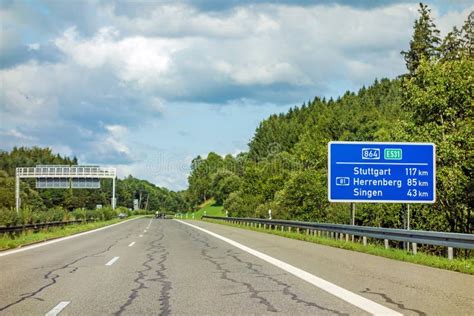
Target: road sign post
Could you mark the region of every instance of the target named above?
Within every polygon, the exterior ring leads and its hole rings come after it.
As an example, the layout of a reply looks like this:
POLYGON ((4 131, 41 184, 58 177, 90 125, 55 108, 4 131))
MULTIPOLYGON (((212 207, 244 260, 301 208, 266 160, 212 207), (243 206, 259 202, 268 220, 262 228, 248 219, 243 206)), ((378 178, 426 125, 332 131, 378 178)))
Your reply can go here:
POLYGON ((435 145, 431 143, 389 143, 367 142, 329 142, 328 147, 328 197, 330 202, 371 203, 434 203, 436 198, 435 186, 436 182, 435 155, 435 145))

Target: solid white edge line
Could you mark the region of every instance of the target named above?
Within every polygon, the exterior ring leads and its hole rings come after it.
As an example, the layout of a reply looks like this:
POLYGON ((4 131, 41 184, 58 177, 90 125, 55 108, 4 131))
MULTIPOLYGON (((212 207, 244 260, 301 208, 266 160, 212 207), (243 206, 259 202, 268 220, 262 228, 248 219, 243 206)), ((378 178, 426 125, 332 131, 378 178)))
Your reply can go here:
POLYGON ((402 315, 401 313, 386 307, 334 284, 289 264, 246 246, 235 241, 217 234, 195 225, 190 224, 180 220, 176 220, 176 221, 202 231, 210 235, 259 258, 295 276, 331 294, 365 311, 374 315, 402 315))
POLYGON ((70 305, 70 301, 63 301, 59 303, 52 309, 47 313, 46 312, 45 316, 55 316, 59 314, 69 303, 70 305))
POLYGON ((132 247, 135 243, 136 242, 131 242, 128 246, 128 247, 132 247))
POLYGON ((105 264, 106 266, 110 266, 114 264, 119 258, 117 255, 116 257, 114 257, 105 264))
POLYGON ((138 217, 131 219, 127 220, 114 224, 91 230, 79 233, 73 235, 55 239, 54 240, 46 241, 33 245, 22 247, 18 249, 7 250, 5 251, 0 251, 0 257, 9 255, 29 250, 45 246, 66 240, 72 239, 78 237, 89 234, 99 231, 107 229, 124 223, 141 218, 143 217, 138 217))

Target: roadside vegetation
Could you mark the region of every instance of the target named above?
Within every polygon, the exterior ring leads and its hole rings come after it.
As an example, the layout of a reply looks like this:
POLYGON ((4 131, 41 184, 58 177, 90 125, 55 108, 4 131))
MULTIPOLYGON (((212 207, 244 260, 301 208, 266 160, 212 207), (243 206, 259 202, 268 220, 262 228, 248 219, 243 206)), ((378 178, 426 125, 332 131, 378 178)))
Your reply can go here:
POLYGON ((215 200, 214 199, 210 199, 210 200, 204 202, 200 205, 198 206, 198 210, 194 212, 190 211, 178 214, 180 219, 181 217, 191 219, 194 213, 194 218, 197 219, 201 219, 203 215, 214 216, 225 216, 226 214, 222 205, 217 205, 215 200))
POLYGON ((474 274, 474 258, 456 258, 452 260, 448 260, 447 258, 419 252, 415 255, 404 250, 395 248, 385 249, 382 245, 375 243, 369 243, 365 246, 359 242, 346 241, 319 236, 309 235, 305 233, 299 233, 294 230, 290 232, 286 230, 282 231, 278 229, 266 229, 262 227, 254 227, 226 222, 220 220, 204 219, 207 222, 236 227, 244 229, 276 235, 289 238, 311 242, 323 245, 370 254, 391 259, 413 263, 448 270, 469 274, 474 274))
MULTIPOLYGON (((348 91, 336 99, 316 97, 284 113, 273 115, 261 122, 249 144, 249 151, 224 157, 212 152, 205 157, 198 156, 192 162, 189 180, 188 199, 193 208, 212 198, 234 217, 267 217, 271 208, 273 218, 346 224, 350 223, 350 205, 346 203, 329 203, 327 196, 327 145, 329 141, 433 142, 436 146, 437 186, 437 198, 434 204, 412 204, 411 229, 468 233, 474 233, 474 157, 473 153, 474 143, 474 12, 470 13, 461 29, 455 28, 442 39, 427 5, 420 4, 420 14, 414 25, 413 36, 408 50, 401 53, 406 62, 407 72, 394 79, 375 79, 374 83, 355 92, 348 91)), ((395 228, 406 228, 405 204, 360 204, 356 205, 356 225, 395 228)))
MULTIPOLYGON (((64 209, 70 211, 77 209, 96 209, 96 205, 110 206, 112 191, 112 181, 108 179, 101 180, 101 189, 36 189, 35 179, 21 179, 20 196, 22 205, 36 211, 46 212, 59 206, 64 209)), ((134 209, 134 199, 138 202, 138 209, 163 212, 175 212, 189 208, 183 192, 175 192, 155 185, 145 180, 138 179, 130 175, 125 178, 116 180, 116 189, 117 205, 129 209, 134 209)), ((63 157, 59 154, 55 154, 48 148, 34 148, 15 147, 9 152, 0 150, 0 209, 10 209, 15 207, 15 167, 33 167, 37 165, 75 165, 80 164, 76 158, 63 157)))
POLYGON ((150 212, 148 212, 143 210, 133 211, 123 207, 119 207, 114 210, 109 207, 94 210, 78 209, 71 211, 67 211, 60 207, 56 207, 48 210, 34 210, 30 207, 26 207, 21 209, 18 213, 13 209, 0 208, 0 226, 8 227, 42 223, 65 221, 82 220, 108 221, 117 218, 120 213, 123 217, 128 217, 134 215, 144 215, 150 212))
POLYGON ((77 223, 60 226, 39 229, 35 231, 31 230, 25 230, 21 232, 0 234, 0 250, 13 248, 51 239, 62 237, 82 232, 113 224, 125 219, 151 213, 143 210, 135 211, 131 211, 123 207, 120 207, 114 210, 108 207, 94 210, 89 210, 77 209, 71 212, 65 210, 60 207, 44 211, 35 211, 28 207, 21 209, 18 214, 14 209, 0 209, 0 227, 15 227, 42 223, 74 221, 83 221, 83 223, 77 223))
POLYGON ((0 250, 5 250, 49 240, 67 236, 95 229, 117 223, 125 219, 114 218, 108 220, 75 224, 68 225, 60 227, 53 227, 41 230, 37 232, 27 231, 17 234, 6 234, 0 235, 0 250))

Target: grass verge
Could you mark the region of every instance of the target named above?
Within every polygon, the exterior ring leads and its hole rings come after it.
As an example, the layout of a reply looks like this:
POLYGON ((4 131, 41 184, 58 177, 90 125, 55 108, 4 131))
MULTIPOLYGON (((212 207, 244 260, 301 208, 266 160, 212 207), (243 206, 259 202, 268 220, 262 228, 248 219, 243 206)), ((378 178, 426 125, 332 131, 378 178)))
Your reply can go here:
POLYGON ((474 259, 466 259, 456 258, 452 260, 442 257, 419 252, 415 255, 401 249, 392 248, 386 249, 382 246, 375 244, 368 244, 365 246, 359 243, 349 241, 349 242, 329 238, 310 235, 303 233, 292 232, 277 230, 273 230, 230 223, 218 220, 205 219, 205 221, 223 225, 231 226, 261 232, 267 233, 289 238, 311 242, 328 246, 365 253, 391 259, 413 263, 453 271, 469 274, 474 274, 474 259))
MULTIPOLYGON (((200 207, 198 211, 194 212, 194 218, 197 219, 201 219, 201 217, 205 214, 209 216, 225 216, 225 211, 223 210, 223 206, 221 206, 215 205, 215 200, 211 199, 207 201, 200 205, 200 207)), ((193 212, 188 212, 184 214, 186 214, 188 219, 192 219, 193 212)))
POLYGON ((0 251, 15 248, 48 240, 73 235, 78 233, 95 229, 117 223, 134 217, 130 217, 122 220, 120 219, 114 219, 107 221, 85 223, 83 224, 74 224, 61 227, 53 227, 36 232, 30 231, 24 232, 13 236, 5 234, 0 235, 0 251))

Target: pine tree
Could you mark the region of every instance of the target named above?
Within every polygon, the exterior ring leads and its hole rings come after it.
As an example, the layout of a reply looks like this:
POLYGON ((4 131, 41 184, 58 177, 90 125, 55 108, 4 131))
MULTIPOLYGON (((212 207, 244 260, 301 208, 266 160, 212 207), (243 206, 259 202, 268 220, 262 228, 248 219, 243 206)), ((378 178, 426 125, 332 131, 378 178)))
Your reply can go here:
POLYGON ((464 50, 469 58, 474 58, 474 11, 472 11, 469 15, 462 29, 464 48, 464 50))
POLYGON ((442 43, 440 49, 441 60, 445 61, 454 60, 458 60, 463 54, 463 48, 464 44, 463 39, 461 36, 461 31, 454 27, 452 31, 448 33, 446 37, 444 38, 442 43))
POLYGON ((419 11, 420 15, 419 19, 415 21, 413 38, 410 42, 410 47, 409 51, 402 51, 401 53, 404 57, 409 74, 413 75, 418 67, 422 59, 429 59, 439 55, 438 48, 441 41, 439 36, 439 32, 430 15, 431 11, 426 4, 420 3, 419 11))

